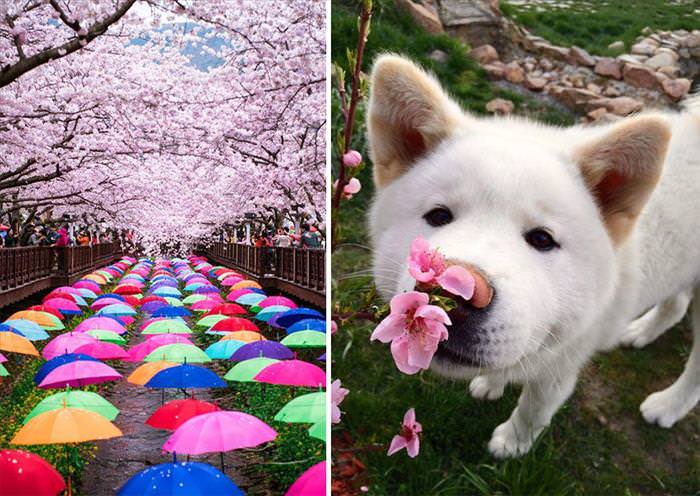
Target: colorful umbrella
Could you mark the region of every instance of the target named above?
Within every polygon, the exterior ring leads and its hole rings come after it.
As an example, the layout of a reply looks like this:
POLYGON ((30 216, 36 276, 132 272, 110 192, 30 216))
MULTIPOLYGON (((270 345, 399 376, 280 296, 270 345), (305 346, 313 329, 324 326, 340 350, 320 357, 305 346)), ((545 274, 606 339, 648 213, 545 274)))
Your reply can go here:
POLYGON ((24 425, 30 420, 41 413, 66 407, 73 408, 77 408, 94 412, 100 414, 108 420, 112 421, 119 415, 119 410, 108 401, 98 394, 93 392, 78 390, 69 390, 71 391, 60 392, 47 397, 37 404, 31 412, 23 420, 24 425))
POLYGON ((288 307, 293 309, 298 307, 294 301, 289 298, 282 296, 270 296, 261 301, 258 305, 259 307, 264 308, 275 305, 280 305, 288 307))
POLYGON ((121 436, 121 431, 102 415, 91 411, 76 408, 62 407, 61 408, 47 411, 37 415, 28 421, 16 434, 10 443, 20 445, 60 444, 67 443, 78 443, 96 440, 108 439, 121 436))
POLYGON ((262 309, 256 314, 255 319, 267 322, 268 321, 277 314, 281 314, 289 310, 289 308, 285 306, 278 305, 275 305, 262 309))
POLYGON ((280 360, 286 360, 294 358, 294 353, 288 348, 282 344, 274 341, 255 341, 240 347, 230 358, 233 361, 240 361, 263 357, 272 358, 280 360))
POLYGON ((194 388, 226 387, 226 384, 220 377, 210 370, 204 367, 186 364, 166 368, 155 374, 145 385, 146 387, 157 388, 177 388, 181 389, 194 388))
POLYGON ((38 384, 53 370, 61 365, 79 360, 94 361, 100 361, 92 356, 80 354, 69 353, 67 354, 59 355, 49 360, 42 365, 37 372, 34 378, 34 382, 38 384))
POLYGON ((255 292, 249 292, 251 293, 244 294, 235 299, 235 302, 242 305, 256 305, 263 301, 267 298, 266 296, 255 292))
POLYGON ((125 304, 112 304, 107 306, 100 309, 97 314, 101 316, 114 316, 118 317, 129 316, 133 316, 137 313, 133 308, 125 304))
POLYGON ((233 303, 222 303, 211 309, 206 315, 214 315, 219 314, 229 316, 242 315, 246 313, 245 309, 243 309, 240 305, 233 303))
POLYGON ((222 336, 221 341, 228 340, 235 340, 242 341, 248 343, 259 341, 265 341, 266 339, 263 335, 257 332, 249 331, 237 331, 233 332, 227 333, 222 336))
POLYGON ((326 324, 325 320, 315 319, 304 319, 298 321, 287 328, 286 331, 289 334, 300 331, 307 331, 309 330, 322 332, 326 332, 326 324))
POLYGON ((150 323, 142 332, 142 334, 191 334, 192 332, 182 320, 166 319, 150 323))
POLYGON ((281 326, 286 328, 301 320, 310 318, 325 319, 324 315, 314 309, 302 307, 303 308, 298 308, 289 310, 277 318, 277 323, 281 326))
POLYGON ((190 316, 192 313, 183 307, 178 307, 166 306, 168 307, 163 307, 156 310, 151 314, 155 317, 173 317, 190 316))
POLYGON ((144 386, 155 375, 159 372, 167 368, 177 366, 178 364, 174 362, 160 361, 148 362, 141 365, 132 372, 127 379, 128 382, 137 385, 144 386))
POLYGON ((212 326, 218 322, 224 320, 228 318, 228 316, 220 314, 214 315, 209 315, 198 320, 195 326, 208 328, 212 326))
POLYGON ((288 335, 280 343, 290 348, 325 348, 326 344, 326 333, 315 331, 308 330, 310 331, 298 331, 288 335))
POLYGON ((117 371, 102 362, 85 360, 78 360, 61 365, 57 367, 47 374, 45 378, 39 383, 38 387, 46 389, 52 388, 77 387, 81 387, 92 384, 115 380, 118 380, 121 376, 117 371))
POLYGON ((326 421, 325 417, 318 422, 313 425, 308 430, 309 436, 320 440, 326 443, 326 421))
POLYGON ((17 312, 10 316, 8 320, 25 319, 34 322, 46 330, 61 330, 65 328, 62 322, 57 317, 46 312, 26 310, 17 312))
POLYGON ((203 363, 211 361, 208 355, 198 347, 192 344, 177 343, 160 346, 149 353, 144 359, 145 362, 163 360, 182 363, 203 363))
POLYGON ((0 495, 5 496, 21 496, 25 495, 40 496, 56 496, 66 489, 65 481, 57 470, 45 460, 36 454, 21 450, 2 449, 0 453, 0 495))
POLYGON ((227 476, 211 465, 197 462, 177 462, 156 465, 148 468, 131 477, 118 491, 117 496, 208 496, 219 495, 244 496, 244 494, 227 476))
POLYGON ((156 410, 146 421, 147 424, 154 428, 174 431, 186 421, 195 416, 219 410, 219 407, 215 404, 191 398, 187 399, 179 399, 168 402, 156 410))
POLYGON ((99 340, 89 335, 84 333, 68 332, 55 337, 45 345, 42 351, 42 356, 48 360, 60 355, 73 352, 78 347, 86 344, 95 343, 99 343, 99 340))
POLYGON ((50 308, 53 308, 57 310, 62 314, 67 315, 78 315, 82 314, 82 310, 78 306, 77 304, 73 302, 66 299, 60 298, 52 298, 44 301, 44 305, 50 308))
POLYGON ((107 317, 90 317, 83 321, 74 328, 74 332, 82 332, 97 329, 106 330, 115 332, 121 335, 122 334, 126 333, 126 329, 115 319, 107 317))
POLYGON ((230 381, 245 382, 255 382, 254 377, 264 368, 279 361, 275 359, 262 357, 241 361, 231 368, 223 378, 230 381))
POLYGON ((319 422, 325 418, 326 396, 326 392, 316 392, 299 396, 290 401, 275 415, 274 420, 282 422, 293 423, 306 423, 313 424, 319 422))
POLYGON ((138 344, 131 347, 128 351, 130 357, 125 360, 134 362, 139 361, 143 361, 146 356, 156 349, 163 345, 179 343, 188 344, 193 344, 186 336, 177 334, 158 334, 160 335, 155 335, 138 344))
POLYGON ((102 330, 96 329, 85 332, 89 335, 101 341, 117 344, 126 344, 126 340, 118 334, 112 331, 102 330))
POLYGON ((296 360, 286 360, 270 365, 263 369, 255 376, 254 380, 258 382, 281 385, 292 386, 301 386, 317 388, 326 386, 326 374, 322 369, 315 365, 304 361, 296 360))
POLYGON ((213 333, 244 331, 249 331, 260 332, 260 330, 256 324, 247 319, 239 317, 229 317, 215 323, 208 332, 213 333))
POLYGON ((12 332, 26 338, 30 341, 35 341, 47 339, 50 337, 49 334, 37 325, 35 329, 28 329, 22 330, 18 329, 11 324, 7 323, 2 323, 0 326, 0 332, 12 332))
POLYGON ((92 356, 101 360, 120 360, 129 358, 129 354, 119 346, 115 344, 101 341, 98 341, 81 345, 73 350, 76 353, 84 354, 92 356))
POLYGON ((39 356, 39 352, 31 342, 26 338, 13 332, 0 332, 0 350, 2 351, 23 354, 35 356, 39 356))
POLYGON ((286 492, 285 496, 326 496, 326 462, 322 461, 312 466, 301 475, 286 492))
POLYGON ((240 348, 246 344, 244 342, 235 340, 226 340, 213 343, 204 352, 212 359, 228 359, 240 348))

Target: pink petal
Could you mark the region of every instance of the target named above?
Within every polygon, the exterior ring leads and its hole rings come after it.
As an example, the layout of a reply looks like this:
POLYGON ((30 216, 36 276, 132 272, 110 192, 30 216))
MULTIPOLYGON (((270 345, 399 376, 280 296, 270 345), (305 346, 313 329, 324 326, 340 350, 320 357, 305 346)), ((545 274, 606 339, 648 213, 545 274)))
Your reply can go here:
POLYGON ((409 310, 411 310, 427 304, 429 301, 429 296, 425 293, 414 291, 410 291, 408 292, 398 294, 391 298, 390 305, 391 315, 405 314, 409 310))
POLYGON ((474 278, 468 270, 463 267, 456 265, 454 265, 447 268, 442 274, 437 277, 437 281, 443 289, 453 294, 460 296, 466 300, 471 299, 474 293, 475 286, 475 282, 474 278))
POLYGON ((333 424, 335 424, 340 423, 341 417, 341 412, 339 408, 336 404, 332 403, 331 406, 331 420, 333 424))
POLYGON ((405 413, 403 420, 403 425, 405 426, 412 427, 416 420, 415 409, 413 408, 409 408, 405 413))
POLYGON ((421 254, 426 254, 430 248, 429 244, 423 237, 419 235, 413 241, 410 248, 410 257, 412 258, 416 257, 421 254))
POLYGON ((387 343, 401 336, 405 331, 405 319, 400 315, 391 314, 381 321, 370 336, 370 341, 378 340, 384 343, 387 343))
POLYGON ((395 435, 392 440, 388 451, 387 456, 391 456, 400 450, 407 447, 407 440, 403 437, 399 435, 395 435))
POLYGON ((418 337, 408 341, 408 366, 420 369, 428 369, 432 360, 433 356, 437 350, 437 341, 433 340, 430 342, 424 338, 422 339, 418 337))
POLYGON ((409 457, 414 458, 419 454, 420 445, 419 436, 414 436, 411 440, 407 442, 407 453, 409 457))
POLYGON ((446 312, 441 308, 437 306, 433 305, 423 305, 417 308, 415 313, 415 317, 420 317, 427 321, 433 321, 438 322, 444 324, 450 325, 451 321, 448 316, 446 312))
POLYGON ((350 194, 350 195, 358 193, 361 189, 361 185, 360 181, 356 178, 351 178, 346 185, 342 191, 346 194, 350 194))
POLYGON ((408 339, 403 336, 391 342, 391 351, 396 365, 399 370, 405 374, 412 375, 420 371, 422 367, 417 367, 410 364, 409 347, 408 339))

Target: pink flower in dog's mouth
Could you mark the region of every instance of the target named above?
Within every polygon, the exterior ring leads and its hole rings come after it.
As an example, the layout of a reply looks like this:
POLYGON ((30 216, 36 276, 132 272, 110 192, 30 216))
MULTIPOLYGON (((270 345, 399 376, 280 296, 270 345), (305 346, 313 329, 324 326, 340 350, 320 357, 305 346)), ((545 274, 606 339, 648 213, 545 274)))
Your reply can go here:
POLYGON ((405 414, 403 419, 401 432, 392 439, 387 455, 390 456, 404 448, 406 448, 409 457, 414 458, 419 454, 420 444, 419 435, 422 431, 422 425, 416 421, 415 411, 414 408, 410 408, 405 414))
POLYGON ((428 294, 415 291, 395 295, 390 302, 391 313, 377 326, 371 336, 371 340, 378 340, 384 343, 391 343, 391 352, 398 369, 402 372, 408 374, 414 374, 421 370, 428 368, 440 342, 448 339, 448 333, 445 325, 452 324, 446 312, 440 307, 428 304, 429 298, 428 294))
POLYGON ((466 268, 457 265, 447 266, 444 256, 435 249, 431 248, 429 244, 422 236, 417 236, 411 244, 411 249, 408 261, 408 269, 411 276, 420 284, 424 286, 439 286, 450 293, 468 300, 473 296, 475 287, 475 280, 466 268))

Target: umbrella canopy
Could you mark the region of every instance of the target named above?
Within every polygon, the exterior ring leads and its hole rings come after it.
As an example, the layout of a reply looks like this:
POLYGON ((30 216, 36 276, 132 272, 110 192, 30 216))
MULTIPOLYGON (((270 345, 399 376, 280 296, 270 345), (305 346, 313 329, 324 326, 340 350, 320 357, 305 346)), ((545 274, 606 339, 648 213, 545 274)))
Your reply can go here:
POLYGON ((242 412, 222 411, 217 411, 193 417, 181 425, 168 439, 162 447, 164 451, 194 455, 215 452, 224 452, 237 449, 254 447, 275 439, 277 435, 276 431, 256 417, 242 412))
POLYGON ((260 332, 260 330, 256 324, 247 319, 239 317, 229 317, 215 323, 210 329, 211 333, 220 332, 251 331, 260 332))
POLYGON ((255 382, 254 377, 264 368, 279 361, 275 359, 262 357, 242 361, 238 363, 228 371, 224 377, 224 379, 231 381, 244 382, 255 382))
POLYGON ((325 319, 324 315, 319 312, 319 311, 309 308, 302 307, 302 308, 293 309, 289 310, 277 318, 277 323, 286 328, 301 320, 310 318, 325 319))
POLYGON ((86 354, 102 360, 119 360, 129 358, 129 354, 119 346, 115 344, 98 340, 98 341, 81 345, 73 350, 76 353, 86 354))
POLYGON ((246 313, 245 309, 244 309, 239 305, 235 303, 222 303, 211 309, 206 315, 214 315, 219 314, 229 316, 242 315, 246 313))
POLYGON ((61 365, 79 360, 96 361, 100 361, 92 356, 81 354, 69 353, 54 357, 43 364, 39 369, 34 378, 34 382, 38 384, 53 370, 61 365))
POLYGON ((233 354, 240 348, 246 344, 244 342, 235 340, 226 340, 213 343, 204 352, 212 359, 230 359, 233 354))
POLYGON ((60 392, 47 397, 37 404, 31 412, 24 418, 23 425, 38 415, 48 411, 59 409, 64 407, 77 408, 94 412, 100 414, 108 420, 113 421, 119 413, 118 409, 108 401, 98 394, 93 392, 78 390, 69 390, 71 391, 60 392))
POLYGON ((263 357, 272 358, 280 360, 286 360, 294 358, 294 353, 288 348, 282 344, 274 341, 255 341, 240 347, 230 358, 233 361, 240 361, 263 357))
POLYGON ((186 305, 190 305, 199 301, 203 301, 209 298, 205 295, 198 294, 194 294, 188 296, 181 301, 186 305))
POLYGON ((289 334, 300 331, 309 331, 309 330, 322 332, 326 332, 326 324, 325 320, 311 318, 307 319, 300 320, 288 327, 285 331, 289 334))
POLYGON ((20 496, 24 495, 41 496, 56 496, 66 489, 65 481, 58 471, 49 463, 38 455, 22 450, 2 449, 0 453, 0 493, 4 496, 20 496))
POLYGON ((291 309, 297 308, 298 306, 294 301, 289 298, 282 296, 270 296, 261 301, 257 304, 259 307, 264 308, 275 305, 280 305, 285 306, 291 309))
POLYGON ((106 330, 115 332, 121 335, 122 334, 126 333, 126 328, 116 320, 108 317, 90 317, 83 321, 74 328, 74 332, 82 332, 97 329, 106 330))
POLYGON ((293 423, 306 423, 313 424, 319 422, 325 418, 326 396, 326 392, 317 392, 306 394, 295 398, 289 402, 275 415, 274 420, 282 422, 293 423))
POLYGON ((168 306, 159 308, 151 314, 155 317, 173 317, 190 316, 192 313, 183 307, 178 307, 168 306))
POLYGON ((221 304, 220 302, 212 300, 204 300, 193 303, 190 308, 193 310, 202 312, 204 311, 208 311, 212 309, 221 304))
POLYGON ((61 330, 65 328, 60 319, 49 313, 46 312, 27 310, 16 312, 10 316, 8 320, 25 319, 34 322, 46 330, 61 330))
MULTIPOLYGON (((26 310, 36 311, 48 313, 52 315, 60 320, 64 319, 65 317, 58 309, 50 307, 45 304, 39 305, 33 305, 27 308, 26 310)), ((56 298, 58 301, 62 299, 56 298)), ((69 300, 63 300, 67 302, 69 300)))
POLYGON ((325 417, 308 429, 309 436, 320 440, 326 443, 326 421, 325 417))
POLYGON ((166 368, 155 374, 145 385, 146 387, 157 388, 178 388, 182 389, 193 388, 226 387, 226 383, 217 375, 205 367, 186 364, 166 368))
POLYGON ((326 492, 326 462, 322 461, 312 466, 301 475, 288 490, 284 496, 325 496, 326 492))
POLYGON ((0 377, 5 377, 9 376, 9 372, 7 370, 4 365, 0 364, 0 377))
POLYGON ((30 419, 16 434, 10 443, 20 445, 56 444, 69 443, 78 443, 96 440, 108 439, 121 436, 121 431, 113 424, 99 413, 76 408, 63 407, 58 409, 44 412, 30 419))
POLYGON ((4 363, 8 361, 8 360, 1 352, 0 354, 0 363, 4 363))
POLYGON ((320 387, 325 387, 326 381, 326 375, 324 371, 316 365, 300 360, 286 360, 270 365, 259 372, 255 377, 255 381, 272 384, 291 386, 320 387))
POLYGON ((219 410, 219 407, 215 404, 191 398, 187 399, 179 399, 168 402, 156 410, 146 421, 147 424, 154 428, 174 431, 186 421, 195 416, 219 410))
POLYGON ((243 280, 233 285, 232 288, 234 290, 248 288, 262 289, 262 287, 257 282, 249 280, 243 280))
POLYGON ((52 298, 47 300, 43 303, 46 307, 53 308, 57 310, 62 314, 67 315, 78 315, 82 314, 82 310, 78 306, 77 304, 73 302, 66 299, 60 298, 52 298))
POLYGON ((278 314, 281 314, 289 310, 289 308, 285 306, 278 305, 275 305, 262 309, 256 314, 255 319, 267 322, 274 316, 278 314))
POLYGON ((133 316, 137 313, 133 308, 125 304, 112 304, 107 306, 100 309, 97 313, 98 315, 105 316, 107 315, 120 317, 123 316, 133 316))
POLYGON ((153 361, 164 360, 182 363, 203 363, 211 361, 208 355, 198 347, 192 344, 180 343, 174 343, 160 346, 149 353, 144 359, 144 361, 153 361))
POLYGON ((171 306, 165 301, 149 301, 142 304, 140 308, 144 312, 150 314, 154 313, 161 308, 165 308, 171 306))
POLYGON ((37 325, 35 329, 27 329, 26 326, 24 330, 18 329, 9 323, 2 323, 0 326, 0 332, 12 332, 26 338, 30 341, 35 341, 47 339, 51 336, 43 329, 37 325))
POLYGON ((192 332, 183 320, 164 319, 150 323, 142 332, 142 334, 191 334, 192 332))
POLYGON ((85 332, 89 335, 101 341, 117 344, 126 344, 126 340, 118 334, 112 331, 102 330, 96 329, 85 332))
POLYGON ((93 310, 99 310, 110 305, 116 305, 120 304, 125 303, 123 300, 112 297, 107 297, 101 298, 95 300, 89 307, 93 310))
POLYGON ((99 340, 89 335, 84 333, 68 332, 55 337, 45 345, 42 351, 42 356, 48 360, 60 355, 73 352, 80 346, 92 343, 99 343, 99 340))
POLYGON ((244 494, 227 476, 211 465, 197 462, 177 462, 156 465, 148 468, 131 477, 118 491, 117 496, 204 496, 219 495, 244 496, 244 494))
POLYGON ((308 330, 310 331, 298 331, 291 334, 282 339, 281 343, 290 348, 325 348, 326 344, 326 334, 322 332, 308 330))
POLYGON ((39 353, 35 346, 26 338, 13 332, 0 332, 0 351, 10 352, 35 356, 39 356, 39 353))
POLYGON ((241 295, 235 299, 235 302, 242 305, 256 305, 263 301, 267 298, 266 296, 255 292, 251 292, 241 295))
POLYGON ((120 379, 121 375, 117 371, 105 364, 99 361, 81 360, 66 363, 57 367, 47 374, 43 380, 39 383, 38 387, 46 389, 50 388, 81 387, 92 384, 120 379))
POLYGON ((133 346, 128 350, 129 356, 128 361, 143 361, 146 356, 156 349, 164 345, 177 343, 192 344, 192 343, 186 336, 178 334, 159 334, 150 337, 141 343, 133 346))
POLYGON ((157 373, 167 368, 177 366, 178 364, 174 362, 160 361, 148 362, 141 365, 132 372, 127 379, 128 382, 137 385, 144 386, 157 373))
POLYGON ((181 296, 182 293, 176 288, 167 286, 162 286, 152 291, 152 294, 159 296, 181 296))
POLYGON ((196 326, 208 328, 212 326, 218 322, 224 320, 228 318, 228 316, 220 314, 213 315, 209 315, 202 318, 197 321, 196 326))
POLYGON ((263 335, 257 332, 251 331, 236 331, 227 333, 222 336, 221 341, 228 340, 235 340, 242 341, 248 343, 259 341, 265 341, 266 339, 263 335))

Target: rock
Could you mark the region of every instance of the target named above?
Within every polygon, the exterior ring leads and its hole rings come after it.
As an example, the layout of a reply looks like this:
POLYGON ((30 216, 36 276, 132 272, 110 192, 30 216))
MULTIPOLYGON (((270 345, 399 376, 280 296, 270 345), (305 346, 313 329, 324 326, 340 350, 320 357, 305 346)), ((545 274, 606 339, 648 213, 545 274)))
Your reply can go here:
POLYGON ((623 77, 624 81, 636 87, 650 89, 654 89, 658 87, 658 83, 654 71, 648 67, 641 65, 631 64, 627 63, 623 68, 623 77))
POLYGON ((609 85, 611 86, 607 86, 603 91, 603 94, 608 97, 616 97, 621 95, 621 93, 619 89, 618 90, 615 86, 609 85))
POLYGON ((649 58, 646 56, 638 55, 624 54, 617 57, 617 60, 623 63, 630 63, 639 64, 643 62, 649 58))
POLYGON ((618 80, 622 78, 622 65, 618 60, 611 58, 600 58, 597 62, 594 68, 594 72, 599 75, 607 77, 611 77, 618 80))
POLYGON ((486 110, 489 112, 504 115, 512 113, 514 109, 514 105, 512 101, 500 98, 497 98, 490 101, 486 104, 486 110))
POLYGON ((517 61, 513 61, 505 65, 505 78, 510 82, 517 84, 519 84, 523 82, 525 74, 524 71, 517 61))
POLYGON ((662 73, 671 78, 673 78, 677 77, 680 73, 680 67, 676 66, 665 66, 657 70, 658 73, 662 73))
POLYGON ((657 47, 650 43, 649 44, 646 40, 636 44, 631 47, 631 54, 636 55, 644 55, 649 56, 654 55, 655 51, 657 47))
POLYGON ((690 48, 689 51, 690 57, 696 57, 700 58, 700 47, 690 48))
POLYGON ((442 24, 436 11, 421 4, 410 0, 395 0, 398 7, 408 12, 415 22, 431 34, 439 34, 444 32, 442 24))
POLYGON ((587 113, 587 117, 592 121, 597 121, 601 118, 606 114, 607 114, 607 110, 603 107, 601 107, 587 113))
POLYGON ((539 62, 539 66, 541 67, 543 71, 550 71, 554 68, 554 64, 548 59, 546 58, 542 58, 539 62))
POLYGON ((676 53, 674 58, 674 56, 667 52, 660 52, 652 57, 645 61, 645 65, 655 70, 667 66, 671 66, 675 64, 678 59, 678 55, 676 53))
POLYGON ((669 79, 662 82, 662 87, 665 93, 672 99, 676 101, 681 99, 689 92, 691 85, 691 81, 682 77, 677 79, 669 79))
POLYGON ((682 44, 685 48, 693 48, 700 47, 700 34, 691 33, 686 36, 683 41, 682 44))
POLYGON ((524 82, 524 86, 529 89, 535 91, 540 91, 544 88, 547 83, 547 79, 540 77, 536 77, 530 74, 525 77, 524 82))
POLYGON ((544 55, 548 57, 560 60, 567 60, 568 58, 569 50, 563 47, 559 47, 546 42, 537 42, 534 44, 534 48, 544 55))
POLYGON ((587 51, 577 46, 572 46, 569 50, 568 54, 571 61, 578 64, 591 67, 596 64, 595 58, 590 55, 587 51))
POLYGON ((473 46, 481 45, 487 43, 503 49, 503 19, 496 0, 471 0, 467 2, 460 0, 440 0, 438 3, 439 17, 445 29, 450 34, 466 41, 473 46))
POLYGON ((578 111, 583 110, 589 101, 597 98, 599 96, 587 90, 577 88, 573 88, 556 85, 550 88, 550 94, 570 109, 578 111))
POLYGON ((641 33, 644 35, 650 35, 653 31, 651 27, 647 26, 641 30, 641 33))
POLYGON ((657 81, 661 84, 665 81, 670 79, 670 77, 669 76, 665 74, 660 72, 656 72, 655 75, 657 79, 657 81))
POLYGON ((436 49, 431 52, 430 51, 429 57, 433 60, 442 63, 448 62, 447 61, 449 57, 447 53, 441 50, 437 49, 436 49))
POLYGON ((621 97, 609 98, 597 98, 586 103, 585 110, 590 111, 603 107, 610 113, 621 116, 625 116, 631 113, 640 111, 643 107, 643 103, 630 97, 622 96, 621 97))
POLYGON ((499 60, 499 55, 496 49, 492 45, 487 44, 476 47, 470 50, 469 55, 476 60, 481 64, 487 64, 499 60))
POLYGON ((535 67, 535 66, 533 63, 529 62, 525 62, 524 66, 524 70, 529 73, 533 71, 535 67))
POLYGON ((482 66, 487 73, 488 77, 493 80, 503 79, 505 76, 505 64, 499 60, 495 62, 482 66))
POLYGON ((602 90, 600 86, 594 83, 589 83, 585 86, 587 90, 599 95, 600 94, 602 93, 602 90))
POLYGON ((623 41, 619 40, 608 45, 608 49, 616 51, 619 50, 624 50, 625 48, 625 44, 623 41))

